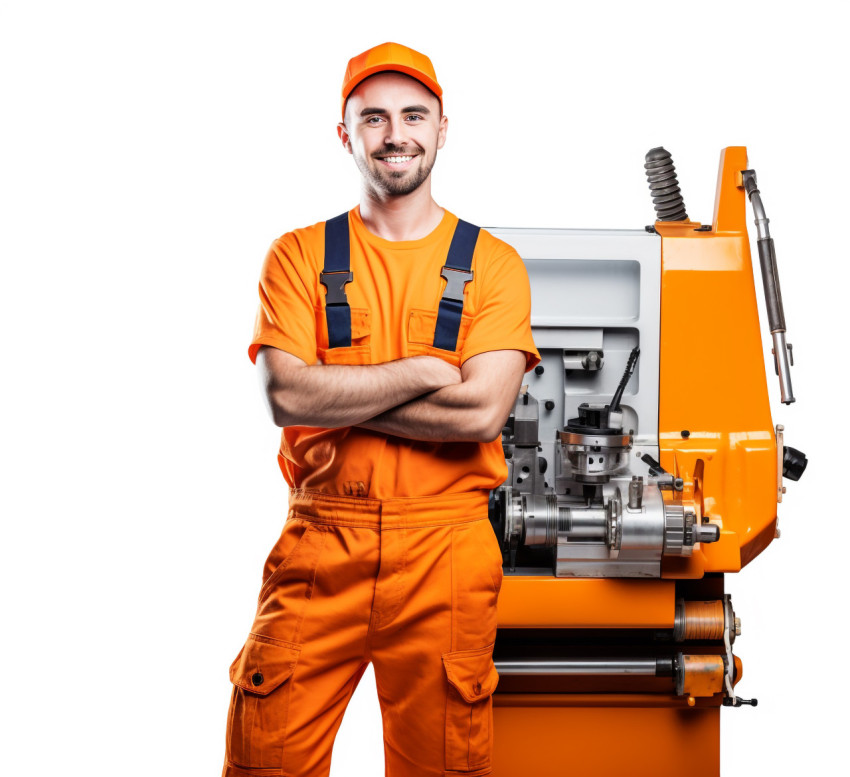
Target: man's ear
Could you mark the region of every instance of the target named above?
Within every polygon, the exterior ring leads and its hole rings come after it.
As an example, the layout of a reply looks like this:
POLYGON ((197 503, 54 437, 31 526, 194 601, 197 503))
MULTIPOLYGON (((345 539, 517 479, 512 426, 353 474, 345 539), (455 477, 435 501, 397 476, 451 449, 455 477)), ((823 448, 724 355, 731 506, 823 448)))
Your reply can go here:
POLYGON ((337 126, 338 135, 344 147, 349 153, 353 153, 351 146, 350 137, 344 122, 340 122, 337 126))
POLYGON ((448 126, 448 118, 444 113, 440 118, 438 135, 437 144, 437 148, 440 149, 444 146, 446 139, 447 130, 448 126))

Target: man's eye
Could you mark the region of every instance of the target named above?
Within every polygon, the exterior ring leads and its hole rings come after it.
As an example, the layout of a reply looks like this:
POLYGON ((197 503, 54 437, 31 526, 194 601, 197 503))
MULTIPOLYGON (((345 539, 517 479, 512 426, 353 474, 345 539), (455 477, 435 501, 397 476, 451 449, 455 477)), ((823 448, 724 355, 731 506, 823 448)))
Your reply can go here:
POLYGON ((367 119, 367 123, 372 124, 376 124, 381 122, 382 121, 382 117, 378 116, 372 116, 367 119))
POLYGON ((407 120, 418 120, 416 121, 422 120, 423 117, 419 115, 408 115, 410 116, 406 116, 407 120))

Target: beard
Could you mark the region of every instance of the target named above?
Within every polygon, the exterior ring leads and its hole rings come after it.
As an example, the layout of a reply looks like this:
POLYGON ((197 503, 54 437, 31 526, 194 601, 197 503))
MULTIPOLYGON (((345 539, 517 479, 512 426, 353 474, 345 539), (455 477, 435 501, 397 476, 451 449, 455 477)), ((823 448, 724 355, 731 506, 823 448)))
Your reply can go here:
MULTIPOLYGON (((378 166, 372 167, 366 158, 355 155, 355 163, 366 180, 375 189, 389 195, 395 196, 409 194, 417 189, 429 176, 434 164, 436 156, 428 162, 422 149, 420 149, 416 160, 420 163, 414 168, 401 171, 388 170, 378 166)), ((381 150, 380 155, 405 154, 405 150, 389 146, 381 150)))

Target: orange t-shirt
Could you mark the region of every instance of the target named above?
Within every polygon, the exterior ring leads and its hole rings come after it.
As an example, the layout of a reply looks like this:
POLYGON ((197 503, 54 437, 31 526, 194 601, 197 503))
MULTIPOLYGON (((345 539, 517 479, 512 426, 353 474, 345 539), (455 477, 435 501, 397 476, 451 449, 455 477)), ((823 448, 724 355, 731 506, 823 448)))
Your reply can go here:
MULTIPOLYGON (((481 229, 472 261, 473 280, 465 285, 462 319, 455 353, 432 347, 438 306, 445 284, 441 274, 458 218, 447 210, 438 226, 424 239, 390 242, 367 231, 356 206, 349 214, 351 283, 344 286, 351 310, 352 346, 330 349, 324 308, 325 288, 318 280, 324 264, 324 222, 286 234, 273 243, 263 265, 259 287, 260 303, 248 356, 254 361, 261 344, 287 351, 309 364, 376 364, 423 353, 436 355, 456 365, 481 352, 510 349, 526 352, 526 372, 541 361, 531 335, 529 278, 521 259, 512 247, 481 229)), ((329 429, 291 425, 283 429, 278 461, 289 486, 323 492, 385 499, 487 490, 498 487, 508 476, 500 437, 488 443, 417 441, 355 427, 329 429)))

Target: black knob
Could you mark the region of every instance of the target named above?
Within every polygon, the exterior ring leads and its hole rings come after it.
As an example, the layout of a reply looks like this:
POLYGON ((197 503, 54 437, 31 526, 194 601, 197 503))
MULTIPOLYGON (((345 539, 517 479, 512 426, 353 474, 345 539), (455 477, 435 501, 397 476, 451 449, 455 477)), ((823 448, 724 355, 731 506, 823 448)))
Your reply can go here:
POLYGON ((544 406, 547 411, 551 411, 553 410, 555 406, 555 402, 554 401, 550 399, 545 401, 544 406))
POLYGON ((534 370, 536 375, 542 375, 544 372, 544 367, 541 365, 537 365, 534 370))
POLYGON ((540 474, 544 474, 546 472, 548 464, 546 459, 542 457, 538 457, 538 466, 540 474))
POLYGON ((806 455, 802 452, 790 446, 785 446, 783 460, 783 476, 793 481, 798 481, 806 469, 808 462, 806 455))

